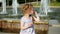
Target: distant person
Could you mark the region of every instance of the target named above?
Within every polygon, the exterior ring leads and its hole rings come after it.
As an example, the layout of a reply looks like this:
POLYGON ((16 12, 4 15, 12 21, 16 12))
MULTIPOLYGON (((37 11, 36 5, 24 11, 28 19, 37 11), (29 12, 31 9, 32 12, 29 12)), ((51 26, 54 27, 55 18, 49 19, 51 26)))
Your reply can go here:
POLYGON ((34 11, 33 6, 32 4, 25 4, 23 7, 23 17, 21 19, 21 29, 20 34, 35 34, 34 23, 33 24, 34 21, 39 22, 39 20, 40 22, 39 17, 36 11, 34 11), (34 17, 34 15, 35 15, 35 16, 34 17))

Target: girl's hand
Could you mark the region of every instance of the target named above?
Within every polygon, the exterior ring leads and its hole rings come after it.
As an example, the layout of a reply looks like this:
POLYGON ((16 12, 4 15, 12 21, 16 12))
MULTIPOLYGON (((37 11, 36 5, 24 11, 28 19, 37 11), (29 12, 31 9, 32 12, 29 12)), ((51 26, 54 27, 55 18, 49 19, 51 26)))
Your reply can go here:
POLYGON ((37 12, 35 10, 34 12, 35 16, 33 16, 34 20, 37 22, 41 21, 40 20, 40 19, 37 12))
POLYGON ((38 14, 35 10, 35 15, 39 15, 38 14))

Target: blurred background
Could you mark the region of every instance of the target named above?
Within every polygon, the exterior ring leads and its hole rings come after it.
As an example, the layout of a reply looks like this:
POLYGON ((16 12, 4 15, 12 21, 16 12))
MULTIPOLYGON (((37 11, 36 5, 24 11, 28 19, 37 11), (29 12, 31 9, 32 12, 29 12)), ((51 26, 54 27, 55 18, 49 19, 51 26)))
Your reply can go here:
POLYGON ((60 34, 60 0, 0 0, 0 34, 19 34, 20 30, 20 19, 23 15, 22 10, 22 6, 27 3, 29 4, 30 2, 33 6, 35 11, 37 11, 40 18, 40 22, 36 23, 38 22, 34 22, 35 27, 34 25, 36 33, 37 34, 60 34))

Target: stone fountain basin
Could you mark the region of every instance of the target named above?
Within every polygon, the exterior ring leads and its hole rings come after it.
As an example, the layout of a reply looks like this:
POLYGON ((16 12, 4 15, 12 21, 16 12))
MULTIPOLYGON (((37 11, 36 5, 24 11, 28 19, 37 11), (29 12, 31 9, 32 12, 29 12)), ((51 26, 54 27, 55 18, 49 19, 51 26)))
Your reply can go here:
MULTIPOLYGON (((1 23, 0 24, 2 23, 2 32, 8 32, 11 33, 9 32, 18 33, 20 32, 20 20, 0 20, 1 23), (16 30, 16 31, 15 32, 15 30, 16 30)), ((48 33, 49 27, 47 22, 42 23, 42 22, 37 23, 36 21, 34 24, 34 27, 37 34, 45 34, 42 32, 48 33)), ((1 28, 1 27, 0 26, 0 28, 1 28)))

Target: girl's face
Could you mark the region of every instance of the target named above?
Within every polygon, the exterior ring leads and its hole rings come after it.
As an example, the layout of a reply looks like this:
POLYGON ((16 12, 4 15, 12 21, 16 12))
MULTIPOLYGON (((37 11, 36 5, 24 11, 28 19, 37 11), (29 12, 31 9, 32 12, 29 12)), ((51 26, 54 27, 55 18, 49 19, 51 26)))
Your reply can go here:
POLYGON ((33 7, 31 6, 29 6, 28 10, 27 8, 28 14, 33 14, 33 7))

